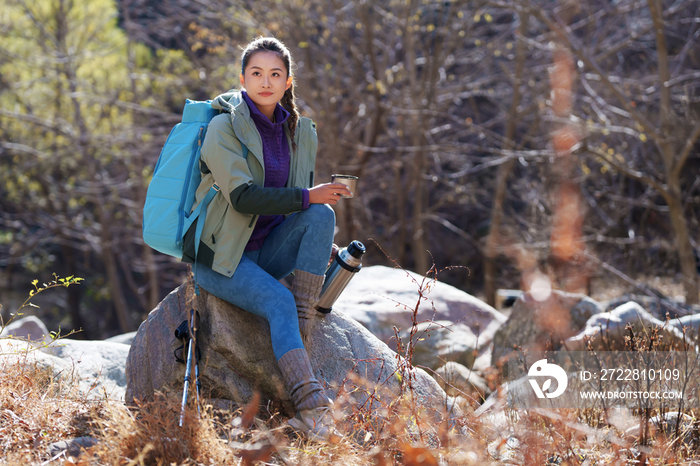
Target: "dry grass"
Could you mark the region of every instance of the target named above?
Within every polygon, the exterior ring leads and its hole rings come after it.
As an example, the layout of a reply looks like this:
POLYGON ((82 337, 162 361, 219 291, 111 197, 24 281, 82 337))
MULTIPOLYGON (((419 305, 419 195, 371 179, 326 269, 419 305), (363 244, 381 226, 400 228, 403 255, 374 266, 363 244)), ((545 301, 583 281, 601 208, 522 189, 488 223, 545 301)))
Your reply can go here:
POLYGON ((16 465, 25 465, 34 463, 40 459, 40 452, 53 442, 78 437, 95 435, 93 421, 104 415, 104 405, 76 398, 73 388, 54 378, 50 370, 40 368, 22 358, 0 359, 0 453, 5 464, 16 465))
MULTIPOLYGON (((414 454, 429 459, 434 455, 426 450, 409 450, 408 436, 404 436, 397 422, 388 429, 386 420, 382 425, 369 423, 366 415, 358 412, 345 425, 362 424, 363 435, 360 443, 350 436, 336 439, 329 443, 313 443, 286 428, 279 414, 258 412, 257 404, 234 412, 204 407, 200 416, 193 407, 187 413, 185 427, 179 427, 180 400, 161 396, 151 403, 128 409, 121 403, 108 401, 91 401, 79 398, 74 388, 26 360, 3 359, 0 363, 0 463, 11 465, 43 464, 49 460, 49 446, 54 442, 82 437, 95 437, 99 442, 75 458, 56 458, 66 464, 89 465, 136 465, 253 464, 257 461, 276 464, 371 464, 374 460, 381 464, 391 464, 394 458, 414 454)), ((410 419, 410 415, 394 404, 393 408, 397 418, 410 419)))
MULTIPOLYGON (((590 297, 600 302, 615 299, 628 293, 635 293, 634 288, 628 284, 607 274, 605 276, 595 277, 591 277, 591 292, 590 297)), ((649 276, 641 274, 635 278, 641 284, 646 285, 661 292, 665 295, 679 302, 685 302, 683 286, 676 277, 669 277, 649 276)))
MULTIPOLYGON (((476 393, 463 393, 460 416, 450 418, 444 411, 437 420, 412 398, 410 362, 414 343, 398 344, 403 357, 397 376, 403 381, 404 395, 397 399, 382 392, 380 386, 349 376, 336 401, 338 426, 344 434, 326 443, 312 442, 288 429, 284 418, 269 406, 261 406, 257 400, 238 410, 217 409, 205 405, 200 414, 190 406, 184 427, 179 427, 180 398, 158 394, 154 402, 129 408, 118 402, 86 399, 79 395, 76 386, 29 362, 29 358, 0 356, 0 465, 117 465, 121 466, 236 465, 270 464, 279 465, 395 465, 418 466, 511 464, 522 465, 700 465, 700 442, 695 402, 682 410, 693 418, 694 429, 679 436, 659 433, 641 438, 624 436, 630 420, 648 419, 659 412, 626 413, 627 427, 601 409, 546 411, 499 409, 478 417, 473 414, 484 400, 476 393), (48 449, 52 443, 80 437, 92 437, 97 443, 72 457, 60 455, 52 459, 48 449), (350 395, 359 392, 369 396, 369 402, 361 405, 352 403, 350 395)), ((430 282, 417 283, 421 297, 429 291, 430 282)), ((501 380, 490 378, 491 389, 496 389, 501 380)), ((647 342, 639 341, 635 347, 645 347, 647 342)), ((667 412, 679 407, 665 406, 667 412)))
POLYGON ((471 414, 478 405, 476 396, 464 404, 465 414, 454 423, 431 423, 407 397, 389 401, 375 412, 356 406, 339 422, 346 435, 326 443, 311 442, 286 428, 282 416, 259 409, 257 402, 238 411, 218 410, 206 405, 200 416, 193 407, 187 413, 185 427, 179 428, 179 400, 160 395, 154 402, 129 409, 119 402, 83 400, 76 396, 75 390, 28 362, 6 360, 0 370, 0 463, 11 465, 48 465, 48 447, 53 442, 86 436, 96 438, 99 442, 75 458, 58 457, 52 464, 99 465, 241 465, 264 464, 289 465, 471 465, 494 464, 546 465, 641 464, 700 464, 697 454, 697 434, 682 440, 660 436, 642 448, 635 439, 627 438, 609 422, 602 411, 530 412, 504 410, 502 415, 508 431, 494 419, 476 418, 471 414))

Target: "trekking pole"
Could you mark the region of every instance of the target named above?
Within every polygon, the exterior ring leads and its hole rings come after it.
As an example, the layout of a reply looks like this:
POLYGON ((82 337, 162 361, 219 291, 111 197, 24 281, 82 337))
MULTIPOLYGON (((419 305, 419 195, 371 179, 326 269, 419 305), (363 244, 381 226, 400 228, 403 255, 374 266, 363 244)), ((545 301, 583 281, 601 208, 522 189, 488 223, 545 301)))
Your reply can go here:
POLYGON ((193 308, 190 312, 188 338, 188 342, 186 368, 184 380, 183 394, 179 424, 180 428, 183 425, 188 398, 192 372, 192 365, 195 364, 195 377, 196 393, 198 412, 199 414, 199 393, 200 389, 199 374, 196 352, 196 331, 198 326, 195 312, 193 308))
POLYGON ((196 393, 196 401, 198 412, 198 414, 201 414, 200 409, 200 401, 201 383, 199 375, 199 355, 197 345, 197 333, 199 322, 199 314, 196 310, 192 315, 192 322, 191 337, 193 342, 194 350, 195 383, 196 393))

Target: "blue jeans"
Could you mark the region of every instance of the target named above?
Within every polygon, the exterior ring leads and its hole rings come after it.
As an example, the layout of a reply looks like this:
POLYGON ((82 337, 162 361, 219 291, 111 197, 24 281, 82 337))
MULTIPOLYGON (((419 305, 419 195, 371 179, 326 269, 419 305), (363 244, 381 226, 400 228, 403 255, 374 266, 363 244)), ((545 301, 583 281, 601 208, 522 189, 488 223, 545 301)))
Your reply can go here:
POLYGON ((265 318, 269 323, 273 349, 277 361, 290 350, 303 348, 299 330, 296 305, 292 293, 278 281, 287 276, 295 269, 318 275, 324 275, 330 257, 335 225, 335 215, 330 206, 322 204, 313 204, 307 209, 293 214, 272 230, 265 240, 260 250, 245 252, 236 270, 230 278, 204 266, 198 267, 197 278, 199 285, 213 295, 247 311, 265 318))

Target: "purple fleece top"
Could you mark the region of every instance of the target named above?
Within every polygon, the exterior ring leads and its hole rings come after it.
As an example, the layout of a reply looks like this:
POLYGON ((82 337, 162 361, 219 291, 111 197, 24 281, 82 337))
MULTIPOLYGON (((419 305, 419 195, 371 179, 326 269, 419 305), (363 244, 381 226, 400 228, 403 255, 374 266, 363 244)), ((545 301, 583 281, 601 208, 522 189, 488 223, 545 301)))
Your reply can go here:
MULTIPOLYGON (((285 186, 289 177, 290 157, 290 151, 283 125, 290 115, 284 108, 277 104, 274 114, 275 123, 271 122, 266 116, 261 113, 244 90, 242 94, 250 110, 250 114, 261 137, 262 141, 265 171, 264 187, 280 188, 285 186)), ((284 215, 260 215, 249 241, 245 248, 246 251, 260 250, 268 234, 278 225, 284 221, 284 215)), ((304 188, 302 208, 306 210, 309 206, 309 191, 304 188)))

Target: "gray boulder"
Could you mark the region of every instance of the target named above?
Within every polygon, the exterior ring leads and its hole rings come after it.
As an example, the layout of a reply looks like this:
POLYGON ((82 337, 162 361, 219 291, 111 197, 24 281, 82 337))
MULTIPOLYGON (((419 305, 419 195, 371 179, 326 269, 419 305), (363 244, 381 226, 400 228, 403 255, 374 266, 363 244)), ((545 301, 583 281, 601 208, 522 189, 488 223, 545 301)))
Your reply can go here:
POLYGON ((93 437, 79 437, 77 438, 55 442, 49 445, 47 454, 49 458, 53 460, 60 459, 64 459, 69 457, 73 457, 77 458, 84 451, 97 444, 99 440, 93 437))
POLYGON ((684 316, 679 318, 669 320, 668 325, 673 327, 681 331, 685 330, 686 334, 696 339, 700 336, 700 313, 697 314, 684 316))
MULTIPOLYGON (((455 324, 449 321, 431 321, 418 324, 413 338, 414 348, 411 361, 414 365, 423 366, 435 369, 445 364, 445 361, 453 361, 468 367, 473 366, 477 353, 477 348, 481 347, 478 336, 473 334, 470 328, 463 324, 455 324)), ((402 332, 401 337, 404 345, 408 345, 410 334, 402 332)))
MULTIPOLYGON (((187 316, 188 308, 187 303, 193 298, 186 293, 186 288, 182 285, 165 297, 140 325, 130 347, 126 362, 125 371, 127 384, 125 398, 126 403, 131 403, 137 400, 152 401, 154 392, 158 390, 166 392, 175 389, 182 390, 184 367, 175 361, 174 352, 182 343, 174 338, 174 331, 187 316)), ((238 387, 231 387, 234 391, 238 387)))
POLYGON ((497 329, 505 322, 506 317, 495 309, 482 301, 450 285, 426 278, 413 272, 382 266, 364 267, 351 281, 334 306, 334 311, 344 314, 365 326, 369 331, 382 341, 387 342, 394 337, 394 326, 403 332, 409 331, 413 323, 413 311, 418 307, 416 323, 435 320, 446 321, 459 325, 463 332, 468 332, 468 340, 476 341, 478 336, 479 347, 488 345, 497 329), (424 296, 418 295, 422 287, 424 296))
MULTIPOLYGON (((688 443, 693 437, 697 435, 698 426, 691 416, 675 411, 667 412, 663 415, 658 415, 649 419, 649 433, 652 438, 661 435, 668 437, 674 435, 677 429, 684 443, 688 443)), ((626 436, 635 438, 639 438, 641 432, 639 422, 625 431, 626 436)))
POLYGON ((124 367, 128 350, 128 345, 98 341, 85 341, 66 339, 59 339, 48 344, 40 342, 7 338, 0 340, 0 357, 3 361, 13 363, 17 362, 34 365, 39 371, 48 371, 55 378, 65 382, 67 387, 75 387, 79 396, 89 399, 109 399, 123 401, 126 385, 124 367))
POLYGON ((486 450, 489 456, 502 464, 524 464, 525 460, 525 455, 522 453, 524 448, 516 436, 509 436, 504 440, 495 440, 489 443, 486 450))
POLYGON ((664 295, 654 296, 652 291, 649 295, 631 294, 626 294, 615 298, 605 303, 605 312, 608 312, 628 302, 635 302, 648 311, 654 317, 662 321, 666 320, 667 315, 672 319, 688 315, 700 313, 700 306, 696 305, 689 305, 677 301, 668 297, 661 297, 664 295))
POLYGON ((528 292, 524 293, 515 303, 508 319, 497 331, 493 340, 492 364, 496 364, 501 358, 509 354, 515 346, 531 350, 560 349, 563 341, 576 334, 585 326, 588 319, 592 316, 603 311, 603 307, 597 302, 582 294, 574 294, 556 290, 552 290, 548 297, 542 301, 538 301, 528 292))
POLYGON ((13 337, 16 339, 23 339, 47 343, 51 341, 51 338, 48 330, 45 324, 36 316, 28 316, 20 319, 11 321, 0 333, 0 337, 13 337))
MULTIPOLYGON (((209 398, 230 400, 241 405, 249 403, 255 391, 262 393, 262 402, 273 401, 287 414, 293 414, 291 403, 281 383, 281 374, 272 350, 269 327, 265 320, 229 304, 203 291, 197 302, 201 319, 197 338, 201 353, 200 368, 203 393, 209 398)), ((327 388, 328 395, 339 403, 364 404, 375 387, 382 386, 380 400, 394 400, 410 380, 413 394, 421 406, 437 415, 443 414, 447 401, 446 395, 434 379, 422 370, 412 368, 411 375, 401 372, 396 354, 359 324, 338 312, 333 312, 326 316, 314 327, 307 349, 316 376, 327 388), (341 389, 345 395, 338 400, 341 389)), ((163 300, 141 325, 131 346, 126 365, 127 390, 126 402, 152 399, 155 391, 174 391, 181 396, 185 367, 174 360, 173 351, 180 343, 175 340, 172 332, 181 323, 189 309, 189 300, 184 286, 175 290, 163 300)))
POLYGON ((576 335, 567 339, 565 343, 566 348, 571 351, 584 350, 589 340, 594 349, 611 351, 616 350, 625 350, 624 339, 629 333, 626 329, 628 324, 633 326, 635 333, 648 332, 650 327, 656 327, 660 329, 659 335, 663 344, 672 346, 678 349, 683 348, 683 335, 680 330, 654 317, 636 302, 628 302, 611 311, 594 315, 588 320, 584 329, 576 335))
POLYGON ((524 292, 522 290, 508 289, 498 289, 496 293, 496 309, 503 311, 507 310, 513 306, 517 300, 517 299, 521 297, 524 292))
POLYGON ((460 364, 455 362, 449 362, 436 370, 436 377, 440 385, 449 396, 461 396, 475 393, 484 398, 490 395, 491 391, 486 381, 475 372, 460 364))
POLYGON ((103 341, 91 341, 73 340, 65 338, 58 340, 39 350, 44 353, 60 359, 70 364, 80 391, 83 396, 90 398, 105 398, 123 401, 126 388, 125 364, 129 349, 129 345, 103 341))
POLYGON ((123 334, 117 335, 103 340, 107 342, 119 343, 128 345, 132 345, 131 344, 137 332, 133 331, 134 332, 130 332, 123 334))
POLYGON ((491 363, 493 345, 486 348, 482 348, 479 355, 475 360, 473 366, 470 368, 480 374, 485 374, 491 371, 497 370, 491 363))
POLYGON ((0 351, 0 356, 7 358, 16 358, 27 357, 26 361, 53 372, 54 376, 75 385, 81 397, 89 398, 107 398, 115 400, 123 400, 126 386, 124 367, 128 350, 128 345, 101 341, 84 341, 65 338, 53 341, 45 324, 35 316, 28 316, 7 325, 0 337, 0 341, 3 345, 0 351))
POLYGON ((13 339, 8 337, 0 340, 0 361, 11 364, 18 363, 23 363, 34 366, 38 371, 47 371, 53 375, 56 379, 72 380, 73 370, 71 363, 60 358, 46 354, 38 350, 37 346, 30 341, 13 339))

